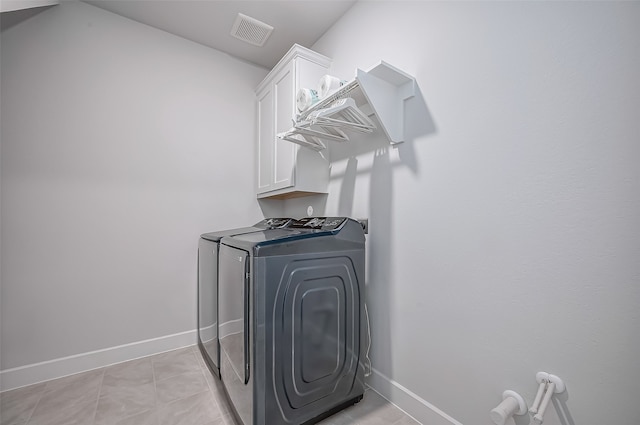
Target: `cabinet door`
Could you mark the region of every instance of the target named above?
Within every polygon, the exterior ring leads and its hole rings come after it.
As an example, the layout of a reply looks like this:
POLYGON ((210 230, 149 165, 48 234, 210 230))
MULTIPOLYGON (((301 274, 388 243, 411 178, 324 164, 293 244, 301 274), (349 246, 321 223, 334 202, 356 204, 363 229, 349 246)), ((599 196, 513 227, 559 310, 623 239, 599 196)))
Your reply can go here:
POLYGON ((274 151, 273 162, 273 189, 279 189, 295 185, 295 157, 297 145, 290 142, 278 139, 275 134, 286 131, 292 127, 295 114, 295 72, 294 63, 293 61, 274 77, 273 93, 275 101, 275 133, 273 137, 273 147, 274 151))
POLYGON ((274 139, 275 132, 274 131, 275 118, 274 111, 274 99, 272 87, 267 87, 264 91, 258 94, 258 186, 257 190, 259 194, 273 189, 274 139))

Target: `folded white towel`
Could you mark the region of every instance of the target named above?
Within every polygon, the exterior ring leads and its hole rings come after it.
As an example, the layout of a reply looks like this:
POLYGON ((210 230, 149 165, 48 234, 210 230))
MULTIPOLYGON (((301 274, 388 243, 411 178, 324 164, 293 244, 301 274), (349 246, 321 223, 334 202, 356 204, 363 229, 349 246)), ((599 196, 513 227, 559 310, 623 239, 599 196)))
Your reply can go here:
POLYGON ((338 89, 346 83, 346 81, 330 75, 324 75, 320 80, 319 85, 318 94, 320 98, 323 98, 329 94, 329 93, 338 89))
POLYGON ((301 112, 307 109, 320 100, 319 99, 318 93, 316 90, 305 88, 300 88, 297 93, 296 100, 297 110, 301 112))

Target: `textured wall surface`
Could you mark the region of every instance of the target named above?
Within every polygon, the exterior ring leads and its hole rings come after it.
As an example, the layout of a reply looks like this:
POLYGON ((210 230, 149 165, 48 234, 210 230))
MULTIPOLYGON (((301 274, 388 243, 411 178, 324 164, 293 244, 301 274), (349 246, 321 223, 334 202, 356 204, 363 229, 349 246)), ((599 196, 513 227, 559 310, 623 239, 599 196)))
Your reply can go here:
MULTIPOLYGON (((303 216, 309 203, 328 214, 369 217, 368 254, 368 292, 373 338, 372 357, 375 370, 371 383, 425 423, 492 424, 488 412, 501 401, 502 390, 515 389, 531 403, 537 388, 535 373, 543 370, 564 378, 568 389, 547 412, 545 425, 605 424, 630 425, 638 423, 640 382, 640 261, 640 120, 640 2, 395 2, 359 2, 313 48, 333 59, 333 75, 351 79, 357 66, 365 69, 382 59, 416 77, 421 93, 407 103, 406 142, 397 149, 388 148, 382 135, 345 145, 331 145, 332 183, 328 198, 289 200, 286 213, 303 216)), ((518 425, 531 423, 527 416, 518 425)))
POLYGON ((196 329, 196 256, 198 236, 206 231, 243 226, 262 218, 254 193, 255 87, 268 72, 221 53, 79 2, 64 2, 2 32, 2 370, 196 329))

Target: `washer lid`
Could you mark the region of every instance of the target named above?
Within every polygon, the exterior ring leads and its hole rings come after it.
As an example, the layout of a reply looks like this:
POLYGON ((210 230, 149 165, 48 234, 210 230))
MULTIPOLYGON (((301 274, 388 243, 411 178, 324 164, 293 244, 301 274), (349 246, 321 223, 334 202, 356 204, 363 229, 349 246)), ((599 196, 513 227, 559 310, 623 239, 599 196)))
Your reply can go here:
POLYGON ((266 218, 255 224, 251 227, 238 228, 219 231, 202 234, 201 238, 215 242, 219 242, 223 237, 243 234, 269 229, 274 229, 286 227, 293 220, 290 218, 266 218))
POLYGON ((308 230, 295 230, 286 228, 284 229, 274 229, 260 230, 248 233, 241 234, 226 238, 224 243, 231 246, 236 246, 243 247, 258 245, 271 242, 277 242, 286 239, 297 238, 311 232, 308 230))
POLYGON ((241 228, 225 230, 221 231, 206 233, 199 236, 203 239, 209 240, 215 242, 219 242, 223 237, 236 235, 258 231, 263 230, 256 227, 244 227, 246 228, 241 228))

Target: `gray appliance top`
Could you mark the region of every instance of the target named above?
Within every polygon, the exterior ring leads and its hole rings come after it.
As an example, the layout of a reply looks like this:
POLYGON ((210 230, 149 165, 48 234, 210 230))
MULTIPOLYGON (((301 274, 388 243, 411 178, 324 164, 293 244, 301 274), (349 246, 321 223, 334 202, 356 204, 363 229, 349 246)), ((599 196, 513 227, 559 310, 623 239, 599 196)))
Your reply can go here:
POLYGON ((206 233, 201 235, 201 238, 215 242, 219 242, 223 237, 243 234, 253 232, 269 229, 278 229, 286 226, 293 220, 290 218, 266 218, 250 227, 238 228, 206 233))
POLYGON ((280 244, 293 242, 304 239, 315 238, 340 234, 346 240, 350 239, 354 242, 360 243, 364 243, 364 232, 361 225, 355 220, 345 217, 309 217, 304 219, 293 220, 287 225, 281 228, 260 230, 252 232, 225 237, 222 241, 223 244, 236 247, 248 251, 258 248, 276 244, 280 244))

